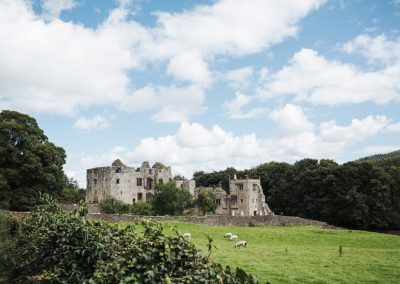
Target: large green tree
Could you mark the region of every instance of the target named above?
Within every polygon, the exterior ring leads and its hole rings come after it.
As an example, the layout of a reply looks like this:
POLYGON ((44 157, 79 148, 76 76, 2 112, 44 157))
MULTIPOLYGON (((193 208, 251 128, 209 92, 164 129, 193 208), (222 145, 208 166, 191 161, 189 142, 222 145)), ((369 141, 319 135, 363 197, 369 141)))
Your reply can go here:
POLYGON ((153 209, 155 214, 160 215, 173 215, 182 214, 184 210, 190 208, 192 204, 192 196, 190 192, 186 189, 177 187, 175 181, 171 181, 165 184, 157 184, 155 188, 155 193, 152 199, 152 203, 153 209))
POLYGON ((65 162, 66 155, 64 149, 51 143, 39 127, 35 119, 25 114, 13 111, 5 110, 0 112, 0 207, 12 210, 28 210, 37 203, 39 192, 48 193, 55 195, 59 195, 63 189, 64 181, 63 165, 65 162))
POLYGON ((203 188, 199 190, 197 197, 194 201, 194 203, 202 214, 205 215, 207 212, 214 213, 217 207, 216 200, 216 195, 210 189, 206 188, 203 188))

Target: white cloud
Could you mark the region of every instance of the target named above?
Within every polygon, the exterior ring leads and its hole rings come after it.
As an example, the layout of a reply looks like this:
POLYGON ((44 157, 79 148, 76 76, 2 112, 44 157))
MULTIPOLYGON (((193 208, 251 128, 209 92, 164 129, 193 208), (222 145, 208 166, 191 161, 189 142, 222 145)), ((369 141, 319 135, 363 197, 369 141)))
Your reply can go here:
POLYGON ((314 127, 313 123, 308 120, 308 119, 300 107, 290 104, 286 104, 284 107, 271 113, 271 119, 277 122, 280 131, 285 135, 295 135, 300 133, 313 131, 314 127))
POLYGON ((139 162, 143 160, 160 161, 172 166, 176 172, 189 176, 196 170, 207 169, 205 170, 219 169, 227 165, 233 165, 237 167, 243 167, 250 166, 260 159, 261 149, 256 137, 254 134, 239 136, 235 136, 216 125, 210 130, 199 124, 195 123, 191 124, 183 123, 176 134, 157 138, 146 138, 141 140, 139 144, 128 155, 132 161, 139 162))
POLYGON ((291 1, 287 0, 274 1, 254 0, 219 0, 210 5, 200 5, 191 10, 180 13, 156 13, 158 20, 158 26, 155 31, 158 44, 148 51, 156 56, 169 56, 188 51, 198 51, 205 55, 214 55, 218 53, 227 54, 246 54, 260 51, 272 44, 280 42, 285 38, 295 36, 298 30, 297 22, 313 10, 317 9, 326 1, 320 0, 291 1))
POLYGON ((394 151, 399 150, 400 148, 400 144, 398 145, 385 145, 369 146, 363 149, 362 151, 363 155, 368 155, 385 154, 394 151))
POLYGON ((244 119, 257 117, 265 115, 267 113, 267 109, 266 108, 258 107, 252 108, 249 110, 243 110, 242 108, 250 103, 254 98, 255 97, 247 96, 238 91, 235 95, 234 99, 230 101, 226 101, 223 106, 227 111, 231 119, 244 119))
POLYGON ((81 158, 80 159, 80 165, 81 163, 83 169, 85 169, 97 167, 107 166, 111 165, 112 162, 117 159, 121 159, 122 161, 126 161, 127 159, 127 155, 126 157, 127 150, 125 147, 121 146, 117 146, 113 148, 108 152, 100 155, 89 156, 85 156, 81 158))
MULTIPOLYGON (((34 12, 29 1, 21 0, 6 0, 0 2, 0 68, 0 106, 26 111, 54 113, 64 115, 77 115, 81 109, 97 106, 120 106, 120 102, 131 100, 132 87, 136 84, 127 72, 132 70, 141 71, 149 64, 167 61, 167 73, 179 79, 205 87, 212 82, 209 65, 216 55, 237 56, 258 52, 289 37, 297 36, 297 23, 310 12, 319 8, 325 1, 321 0, 289 1, 239 0, 220 0, 208 5, 199 5, 179 13, 156 13, 157 23, 154 28, 147 28, 132 20, 128 20, 132 1, 119 1, 119 6, 110 12, 109 16, 95 28, 88 28, 72 21, 64 22, 57 17, 64 10, 71 9, 76 5, 76 1, 68 0, 42 0, 42 6, 46 14, 52 16, 46 21, 34 12)), ((171 105, 168 100, 162 99, 166 104, 157 103, 158 108, 150 108, 157 113, 152 117, 157 121, 167 121, 174 113, 173 121, 180 121, 187 118, 191 113, 198 113, 202 106, 198 104, 193 111, 193 104, 182 114, 180 104, 175 102, 171 105)), ((202 100, 197 92, 191 102, 197 101, 201 104, 202 100)))
POLYGON ((123 149, 117 153, 112 151, 103 155, 82 159, 85 164, 93 166, 101 164, 97 161, 106 161, 108 165, 113 159, 120 158, 129 164, 140 164, 144 159, 152 162, 159 161, 172 166, 173 172, 189 176, 195 171, 202 170, 210 171, 223 169, 229 166, 233 166, 239 169, 246 168, 273 160, 278 161, 295 161, 299 159, 308 157, 317 158, 327 158, 338 159, 350 147, 371 137, 391 131, 391 125, 397 125, 385 116, 371 116, 361 119, 354 119, 347 125, 338 125, 335 121, 323 122, 317 128, 313 125, 298 106, 288 105, 273 113, 277 114, 273 119, 278 120, 277 128, 284 128, 276 133, 281 133, 287 130, 282 122, 287 122, 296 128, 298 124, 291 119, 284 118, 283 114, 293 110, 291 115, 303 121, 299 128, 290 135, 277 135, 264 138, 259 138, 253 133, 242 135, 236 135, 223 129, 216 124, 210 129, 198 123, 182 123, 176 133, 165 136, 144 138, 131 150, 123 149))
POLYGON ((204 91, 202 87, 194 85, 183 87, 177 87, 173 85, 168 87, 162 86, 147 86, 134 92, 129 96, 127 96, 122 100, 118 106, 121 110, 129 112, 152 110, 156 110, 158 112, 152 116, 153 120, 159 122, 179 122, 187 120, 190 115, 198 114, 204 111, 202 105, 204 98, 204 91))
POLYGON ((98 115, 95 116, 91 118, 88 118, 84 116, 79 117, 76 121, 73 127, 84 130, 103 129, 106 128, 110 126, 110 124, 108 120, 102 116, 98 115))
POLYGON ((291 95, 295 96, 296 100, 304 101, 308 101, 315 104, 335 105, 349 103, 360 103, 370 101, 380 104, 384 104, 394 101, 400 101, 400 65, 389 66, 382 70, 367 72, 361 70, 350 64, 345 64, 338 61, 328 60, 322 56, 318 55, 316 51, 309 49, 302 49, 293 56, 288 65, 276 73, 272 75, 264 82, 264 86, 258 90, 259 96, 265 98, 272 98, 283 95, 291 95))
POLYGON ((203 125, 196 123, 189 124, 184 122, 181 126, 176 135, 176 140, 177 144, 183 147, 189 147, 191 148, 209 146, 213 146, 217 145, 222 142, 223 137, 217 133, 220 133, 220 129, 216 128, 212 131, 207 130, 203 125))
POLYGON ((368 138, 372 137, 381 132, 390 125, 390 121, 387 117, 383 116, 369 116, 361 120, 357 119, 353 119, 350 125, 346 126, 338 126, 335 121, 330 121, 321 123, 320 128, 320 134, 322 141, 326 141, 332 143, 353 143, 364 140, 368 138))
POLYGON ((374 37, 367 35, 359 35, 353 40, 342 45, 341 44, 341 48, 344 52, 353 54, 354 53, 358 53, 365 57, 371 64, 377 61, 390 65, 400 62, 400 38, 393 40, 389 40, 385 35, 381 35, 374 37))
POLYGON ((167 68, 167 72, 169 75, 173 75, 177 78, 190 81, 195 83, 199 83, 204 85, 208 85, 211 81, 211 75, 206 64, 200 54, 193 52, 187 52, 185 53, 179 54, 173 57, 170 61, 167 68))
POLYGON ((244 88, 248 86, 249 82, 250 79, 254 72, 253 67, 249 66, 246 67, 232 70, 226 73, 225 78, 229 83, 229 86, 236 89, 240 88, 244 88))
MULTIPOLYGON (((129 82, 129 79, 125 72, 138 64, 134 55, 129 52, 130 47, 134 44, 135 39, 124 37, 122 28, 115 21, 113 24, 105 23, 96 30, 89 29, 77 24, 63 22, 57 19, 47 22, 36 16, 29 6, 23 1, 1 1, 0 6, 0 62, 0 101, 16 109, 31 111, 73 115, 82 107, 100 106, 104 105, 115 104, 125 96, 129 82)), ((124 28, 140 34, 142 28, 133 23, 125 24, 124 28)))
POLYGON ((42 0, 41 3, 43 11, 43 14, 46 19, 53 18, 58 18, 62 11, 67 10, 74 8, 77 4, 78 3, 74 0, 42 0))

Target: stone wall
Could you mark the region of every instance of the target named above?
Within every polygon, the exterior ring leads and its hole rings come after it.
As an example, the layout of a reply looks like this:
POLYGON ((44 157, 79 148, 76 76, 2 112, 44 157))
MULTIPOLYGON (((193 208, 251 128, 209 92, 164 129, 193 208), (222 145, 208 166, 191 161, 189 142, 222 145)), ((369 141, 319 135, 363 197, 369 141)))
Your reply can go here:
POLYGON ((263 225, 274 226, 290 226, 311 225, 323 227, 331 227, 327 223, 314 220, 305 219, 291 216, 277 216, 273 215, 263 216, 220 216, 216 215, 204 216, 132 216, 124 215, 102 214, 90 214, 90 219, 112 222, 136 222, 144 219, 151 221, 177 221, 214 226, 259 226, 263 225))
MULTIPOLYGON (((79 206, 79 204, 64 203, 60 203, 59 206, 62 210, 66 212, 70 212, 73 210, 78 208, 79 206)), ((88 212, 91 214, 99 214, 100 212, 100 208, 99 204, 87 204, 88 208, 88 212)))
MULTIPOLYGON (((213 226, 236 226, 241 227, 256 226, 260 226, 264 225, 269 226, 300 226, 311 225, 326 228, 335 228, 335 227, 324 222, 313 220, 290 216, 280 216, 276 215, 260 216, 223 216, 219 215, 201 216, 134 216, 97 213, 90 213, 89 218, 93 220, 112 222, 137 222, 142 220, 157 221, 178 221, 213 226)), ((71 211, 76 208, 73 204, 60 204, 60 208, 66 211, 71 211)), ((4 211, 17 217, 22 217, 31 213, 29 212, 18 212, 4 211)), ((92 212, 98 212, 98 205, 93 205, 88 209, 92 212)))

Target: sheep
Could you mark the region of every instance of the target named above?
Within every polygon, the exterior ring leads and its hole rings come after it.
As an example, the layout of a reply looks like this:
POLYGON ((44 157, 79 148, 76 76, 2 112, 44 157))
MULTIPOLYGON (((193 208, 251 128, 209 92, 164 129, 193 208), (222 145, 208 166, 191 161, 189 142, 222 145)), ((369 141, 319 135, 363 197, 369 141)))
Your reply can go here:
POLYGON ((231 238, 232 234, 233 233, 226 233, 224 236, 224 238, 231 238))
POLYGON ((238 248, 242 247, 246 247, 247 246, 247 242, 243 240, 238 242, 237 242, 234 247, 237 248, 235 247, 240 247, 238 248))
POLYGON ((191 237, 191 233, 184 233, 183 236, 183 238, 187 238, 190 239, 191 237))
POLYGON ((236 235, 232 235, 230 238, 230 240, 237 240, 238 238, 238 236, 236 235))

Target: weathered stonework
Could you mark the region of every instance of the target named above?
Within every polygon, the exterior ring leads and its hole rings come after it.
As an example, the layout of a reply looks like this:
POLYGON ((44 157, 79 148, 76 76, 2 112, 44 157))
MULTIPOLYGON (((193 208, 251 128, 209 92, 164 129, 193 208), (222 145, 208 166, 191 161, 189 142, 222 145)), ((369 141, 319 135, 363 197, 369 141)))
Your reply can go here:
POLYGON ((212 189, 216 195, 216 203, 217 205, 216 214, 223 214, 235 216, 256 216, 271 215, 273 213, 265 202, 265 196, 259 179, 237 179, 235 174, 234 178, 229 181, 229 194, 227 193, 219 187, 212 189))
POLYGON ((171 168, 166 166, 161 163, 157 162, 151 167, 148 162, 143 162, 140 168, 129 167, 124 164, 118 159, 108 167, 100 167, 89 169, 87 171, 87 179, 86 202, 91 203, 98 203, 107 198, 112 197, 125 203, 131 204, 137 201, 145 201, 150 195, 154 194, 154 188, 157 183, 166 183, 172 179, 171 168))

